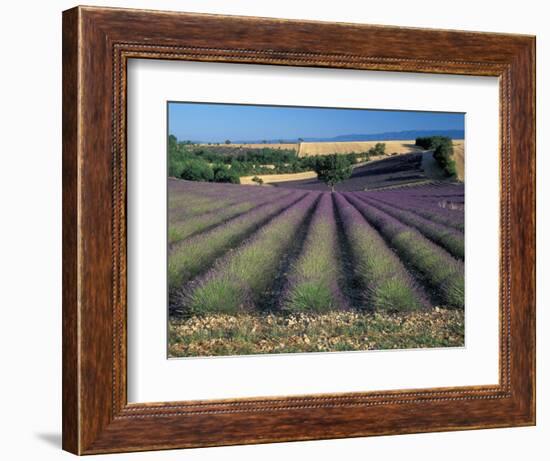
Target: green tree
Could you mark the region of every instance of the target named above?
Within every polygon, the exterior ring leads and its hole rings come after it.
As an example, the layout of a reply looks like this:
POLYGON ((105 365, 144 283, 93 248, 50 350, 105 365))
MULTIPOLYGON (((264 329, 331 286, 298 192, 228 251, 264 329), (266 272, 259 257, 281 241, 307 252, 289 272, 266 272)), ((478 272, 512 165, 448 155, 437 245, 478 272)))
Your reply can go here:
POLYGON ((174 149, 176 149, 178 143, 177 138, 175 135, 171 134, 168 139, 168 146, 169 150, 174 149))
POLYGON ((231 145, 231 142, 228 138, 226 141, 225 139, 225 144, 229 145, 230 143, 231 145))
POLYGON ((245 175, 247 172, 247 168, 245 164, 239 161, 232 157, 231 161, 230 166, 231 164, 231 170, 237 174, 238 176, 245 175))
POLYGON ((214 180, 214 174, 212 169, 206 161, 198 159, 190 159, 182 162, 182 170, 179 176, 183 179, 191 181, 202 181, 209 182, 214 180))
POLYGON ((448 177, 455 177, 457 173, 455 160, 453 158, 454 151, 452 139, 450 137, 442 136, 433 136, 429 137, 420 137, 416 139, 416 145, 420 146, 425 149, 433 150, 433 157, 448 177))
POLYGON ((441 144, 449 143, 453 144, 451 138, 444 136, 430 136, 428 137, 420 137, 416 138, 415 144, 427 150, 435 149, 441 144))
POLYGON ((221 164, 217 164, 212 167, 213 173, 213 178, 214 182, 240 184, 240 179, 237 173, 231 170, 228 166, 221 164))
POLYGON ((442 138, 437 146, 434 151, 433 156, 448 177, 456 177, 456 164, 453 158, 454 151, 452 141, 450 138, 442 138))
POLYGON ((324 182, 331 187, 331 191, 334 192, 336 184, 348 179, 351 175, 353 167, 349 158, 335 154, 323 156, 318 158, 315 164, 314 169, 318 176, 318 179, 324 182))

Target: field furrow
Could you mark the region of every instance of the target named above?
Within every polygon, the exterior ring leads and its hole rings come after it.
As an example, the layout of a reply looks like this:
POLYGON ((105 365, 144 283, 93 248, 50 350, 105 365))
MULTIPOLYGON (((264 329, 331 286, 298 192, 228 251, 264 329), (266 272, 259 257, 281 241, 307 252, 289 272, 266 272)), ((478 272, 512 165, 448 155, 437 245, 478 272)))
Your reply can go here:
POLYGON ((210 267, 214 260, 236 246, 256 230, 283 211, 297 202, 304 197, 304 193, 294 192, 282 200, 266 204, 230 220, 223 225, 181 241, 171 247, 169 254, 168 275, 169 292, 171 296, 177 292, 183 283, 196 276, 210 267))
MULTIPOLYGON (((265 205, 270 199, 261 197, 259 198, 242 201, 226 206, 220 208, 216 208, 212 211, 208 213, 202 214, 191 219, 185 218, 170 223, 168 236, 168 240, 170 245, 174 244, 193 235, 206 231, 229 220, 261 206, 265 205)), ((282 200, 291 194, 291 191, 280 195, 279 200, 282 200)))
POLYGON ((276 194, 269 188, 260 188, 252 186, 247 187, 239 186, 243 189, 227 189, 225 186, 220 188, 216 187, 209 190, 195 190, 191 193, 184 190, 176 193, 171 192, 168 207, 168 220, 170 224, 186 219, 199 217, 203 215, 224 209, 228 207, 247 202, 255 202, 276 198, 276 194))
POLYGON ((295 235, 306 220, 318 200, 319 194, 315 193, 309 193, 301 200, 286 210, 270 222, 261 228, 258 233, 241 245, 238 249, 221 260, 206 274, 195 283, 190 285, 187 292, 182 293, 185 307, 190 313, 234 313, 253 310, 260 308, 255 304, 271 286, 277 274, 281 259, 291 246, 295 235))
POLYGON ((436 202, 423 202, 415 197, 407 196, 404 194, 388 194, 378 193, 374 194, 365 193, 365 195, 372 199, 401 210, 407 211, 439 224, 452 228, 464 233, 464 213, 458 213, 454 210, 441 206, 436 202))
POLYGON ((446 251, 425 237, 418 230, 404 224, 387 213, 360 200, 353 194, 344 194, 348 201, 356 207, 367 220, 371 224, 376 228, 388 243, 406 263, 414 269, 422 278, 439 296, 441 300, 447 307, 464 308, 464 264, 459 260, 454 258, 446 251))
POLYGON ((281 299, 280 306, 283 310, 296 313, 313 312, 319 313, 328 311, 349 308, 348 304, 340 288, 342 273, 339 261, 339 250, 332 198, 331 194, 323 193, 312 218, 302 252, 296 261, 291 266, 286 285, 281 299))
POLYGON ((354 197, 362 201, 371 207, 378 209, 409 226, 413 227, 426 237, 447 250, 453 256, 462 260, 464 259, 464 235, 456 230, 428 220, 411 212, 394 207, 391 205, 387 205, 372 199, 361 193, 352 193, 354 197))
POLYGON ((349 242, 352 252, 355 276, 359 283, 361 292, 362 307, 369 310, 391 312, 403 312, 415 310, 428 305, 426 297, 410 275, 394 252, 387 246, 384 240, 374 228, 367 222, 362 214, 340 194, 336 193, 335 198, 336 207, 343 225, 343 229, 349 242))
POLYGON ((184 219, 194 218, 241 203, 246 202, 246 197, 235 197, 220 195, 219 197, 205 196, 191 196, 186 199, 184 195, 171 200, 168 209, 168 221, 170 224, 175 223, 184 219))

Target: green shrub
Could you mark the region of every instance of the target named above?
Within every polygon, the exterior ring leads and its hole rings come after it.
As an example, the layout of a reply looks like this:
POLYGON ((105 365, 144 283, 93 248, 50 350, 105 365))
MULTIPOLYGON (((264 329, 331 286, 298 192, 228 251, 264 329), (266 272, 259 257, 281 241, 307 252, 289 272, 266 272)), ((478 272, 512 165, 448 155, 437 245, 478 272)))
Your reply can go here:
POLYGON ((449 159, 444 169, 446 173, 449 177, 456 177, 457 173, 455 160, 449 159))
POLYGON ((456 165, 453 159, 453 147, 452 142, 450 138, 443 138, 438 140, 433 155, 434 158, 446 174, 448 176, 456 176, 456 165))
POLYGON ((422 137, 416 138, 415 144, 425 149, 434 149, 433 156, 434 158, 447 176, 452 177, 456 176, 456 164, 452 157, 453 157, 453 146, 451 138, 443 136, 434 136, 430 137, 422 137))
POLYGON ((213 181, 220 183, 228 183, 239 184, 240 182, 239 176, 227 166, 222 164, 218 164, 213 166, 213 181))
POLYGON ((369 150, 369 154, 372 155, 381 155, 385 154, 385 147, 386 147, 385 143, 376 143, 375 146, 370 149, 369 150))
POLYGON ((184 164, 184 162, 175 160, 170 160, 172 161, 169 161, 168 171, 168 175, 171 177, 181 177, 181 174, 183 170, 184 164))
POLYGON ((419 146, 425 149, 430 149, 432 144, 432 137, 417 137, 416 140, 415 145, 419 146))
POLYGON ((441 136, 431 136, 427 137, 420 137, 416 138, 415 145, 419 146, 427 150, 430 149, 436 149, 438 145, 450 142, 452 146, 452 142, 449 137, 441 136))
POLYGON ((183 179, 194 181, 204 181, 208 182, 214 180, 214 173, 212 169, 208 163, 202 160, 193 159, 191 160, 187 160, 183 162, 182 169, 180 176, 183 179))

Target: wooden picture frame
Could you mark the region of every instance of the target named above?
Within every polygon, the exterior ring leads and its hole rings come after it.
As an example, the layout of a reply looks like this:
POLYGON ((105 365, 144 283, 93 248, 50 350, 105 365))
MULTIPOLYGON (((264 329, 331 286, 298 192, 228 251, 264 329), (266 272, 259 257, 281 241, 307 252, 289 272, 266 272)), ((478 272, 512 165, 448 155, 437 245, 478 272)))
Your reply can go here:
POLYGON ((85 454, 317 439, 535 425, 535 38, 530 36, 348 24, 87 7, 79 7, 63 12, 63 449, 78 454, 85 454), (126 125, 126 62, 131 58, 206 61, 468 75, 497 76, 500 83, 500 254, 500 380, 498 385, 286 397, 128 404, 126 396, 126 125))

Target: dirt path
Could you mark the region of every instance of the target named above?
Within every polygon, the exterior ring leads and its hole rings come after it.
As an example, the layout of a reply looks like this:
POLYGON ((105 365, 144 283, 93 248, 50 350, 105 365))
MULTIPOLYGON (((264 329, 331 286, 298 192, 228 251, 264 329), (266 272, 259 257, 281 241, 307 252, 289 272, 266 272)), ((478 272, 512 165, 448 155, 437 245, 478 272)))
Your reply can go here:
MULTIPOLYGON (((423 153, 422 166, 425 173, 428 178, 437 180, 446 178, 445 175, 433 157, 433 151, 427 151, 423 153)), ((460 181, 464 181, 465 166, 464 153, 464 140, 453 140, 453 156, 456 165, 457 177, 460 181)))
POLYGON ((422 168, 427 178, 436 180, 445 179, 446 176, 433 157, 433 151, 427 151, 422 154, 422 168))

